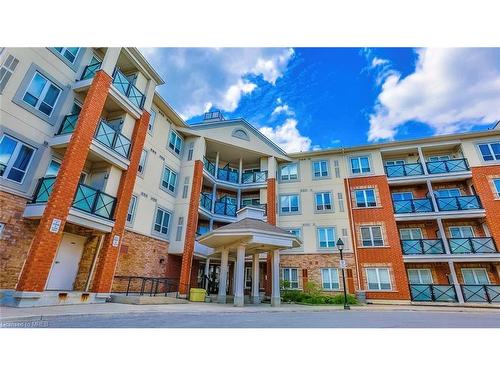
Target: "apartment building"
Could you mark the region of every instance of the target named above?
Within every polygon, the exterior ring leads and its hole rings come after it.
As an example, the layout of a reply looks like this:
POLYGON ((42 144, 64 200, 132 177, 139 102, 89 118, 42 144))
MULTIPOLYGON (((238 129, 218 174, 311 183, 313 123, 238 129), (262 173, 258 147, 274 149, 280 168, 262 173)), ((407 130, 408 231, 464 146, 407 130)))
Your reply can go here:
POLYGON ((243 294, 261 299, 271 295, 273 260, 265 254, 243 252, 243 258, 225 257, 206 244, 206 236, 238 222, 246 206, 261 212, 261 220, 291 233, 298 245, 279 252, 280 277, 287 287, 301 289, 313 281, 327 293, 337 293, 343 288, 337 239, 343 240, 347 290, 372 301, 484 303, 500 302, 500 254, 496 245, 500 240, 500 129, 417 140, 288 154, 243 119, 225 119, 219 111, 207 113, 201 123, 188 125, 154 89, 164 81, 135 48, 58 48, 10 49, 0 50, 0 205, 1 290, 3 303, 19 306, 104 302, 110 295, 127 291, 187 295, 191 287, 205 287, 210 294, 239 294, 238 279, 243 271, 243 294))

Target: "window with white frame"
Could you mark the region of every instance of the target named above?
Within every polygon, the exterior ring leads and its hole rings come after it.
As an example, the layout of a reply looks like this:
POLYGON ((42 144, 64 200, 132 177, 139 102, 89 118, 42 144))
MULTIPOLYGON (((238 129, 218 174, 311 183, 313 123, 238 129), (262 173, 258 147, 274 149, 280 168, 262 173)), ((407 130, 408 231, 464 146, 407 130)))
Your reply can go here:
POLYGON ((390 273, 388 268, 365 268, 366 276, 367 280, 368 290, 391 290, 392 288, 390 278, 390 273))
POLYGON ((292 228, 288 229, 289 232, 296 237, 300 239, 301 237, 301 229, 299 228, 292 228))
POLYGON ((423 237, 422 233, 421 228, 402 228, 399 230, 400 234, 400 239, 403 240, 411 240, 422 239, 423 237))
POLYGON ((313 177, 315 178, 328 177, 329 173, 328 168, 328 161, 326 160, 319 160, 317 161, 313 161, 313 177))
POLYGON ((315 194, 315 209, 318 211, 325 211, 332 210, 332 204, 331 193, 329 192, 320 192, 315 194))
POLYGON ((403 201, 412 200, 413 198, 413 193, 411 192, 395 192, 393 193, 392 194, 392 200, 395 201, 403 201))
POLYGON ((168 231, 170 218, 170 213, 163 209, 159 207, 157 207, 153 226, 153 232, 161 236, 165 237, 168 235, 168 231))
POLYGON ((19 62, 19 60, 13 56, 9 55, 0 68, 0 95, 3 91, 3 90, 8 82, 19 62))
POLYGON ((281 213, 292 213, 299 212, 299 195, 297 194, 292 194, 290 195, 284 195, 280 196, 280 209, 281 213))
POLYGON ((334 164, 335 176, 336 178, 340 178, 340 167, 339 162, 338 160, 334 160, 334 164))
POLYGON ((194 142, 190 142, 189 145, 188 149, 187 160, 190 161, 193 159, 194 147, 194 142))
POLYGON ((473 238, 474 236, 474 231, 472 227, 473 226, 451 226, 453 227, 449 227, 450 237, 453 238, 461 238, 459 239, 468 238, 473 238))
POLYGON ((356 174, 369 173, 371 170, 370 164, 370 160, 368 156, 360 156, 358 157, 352 157, 350 158, 351 170, 352 174, 356 174))
POLYGON ((322 285, 323 289, 328 290, 337 290, 340 288, 339 277, 339 273, 338 269, 334 268, 322 268, 321 271, 322 281, 322 285))
POLYGON ((479 285, 490 284, 489 278, 487 272, 484 268, 462 268, 462 273, 464 284, 469 285, 479 285))
POLYGON ((282 280, 284 284, 285 289, 299 289, 298 270, 297 268, 283 268, 282 271, 282 280))
POLYGON ((126 218, 127 223, 131 224, 133 221, 135 214, 137 203, 137 196, 133 195, 132 196, 129 205, 126 218))
POLYGON ((448 198, 461 196, 461 194, 460 189, 456 188, 451 188, 447 189, 440 189, 435 191, 436 196, 439 198, 448 198))
POLYGON ((172 170, 165 166, 164 169, 161 183, 162 187, 166 189, 171 192, 175 192, 176 183, 177 177, 177 173, 173 172, 172 170))
POLYGON ((500 142, 490 142, 488 143, 478 144, 479 148, 480 152, 484 161, 487 161, 500 160, 500 142))
POLYGON ((355 195, 356 207, 361 208, 371 207, 375 207, 377 205, 375 195, 375 190, 373 189, 358 189, 356 190, 355 191, 355 195))
POLYGON ((369 247, 376 247, 384 245, 382 234, 382 230, 381 226, 363 226, 360 228, 361 232, 361 236, 362 246, 369 247))
POLYGON ((60 88, 48 79, 38 72, 36 72, 26 90, 23 96, 23 101, 37 109, 48 116, 52 114, 53 110, 62 91, 60 88))
POLYGON ((387 166, 404 165, 405 164, 405 160, 387 160, 385 163, 386 167, 387 166))
POLYGON ((298 167, 297 163, 289 163, 291 164, 282 165, 280 168, 280 177, 281 181, 288 181, 297 180, 298 178, 298 167))
POLYGON ((183 141, 183 140, 180 135, 178 135, 175 131, 171 130, 169 138, 169 148, 174 151, 177 155, 180 155, 182 151, 183 141))
POLYGON ((343 194, 340 192, 338 192, 338 198, 339 210, 340 212, 344 212, 345 208, 344 205, 343 194))
POLYGON ((433 282, 432 274, 430 269, 408 269, 408 275, 409 283, 412 284, 432 284, 433 282))
POLYGON ((188 195, 189 185, 189 176, 186 176, 184 180, 184 182, 182 196, 183 199, 186 199, 188 195))
POLYGON ((320 248, 334 248, 335 246, 335 228, 333 227, 320 227, 322 228, 317 228, 318 242, 320 248))
POLYGON ((494 194, 496 198, 500 198, 500 179, 496 178, 498 179, 493 179, 493 184, 495 189, 494 194))
POLYGON ((148 125, 148 131, 151 135, 153 133, 154 125, 156 117, 156 113, 157 114, 155 110, 151 109, 150 117, 148 125))
POLYGON ((183 225, 184 221, 184 217, 179 217, 178 220, 178 222, 176 234, 176 241, 181 241, 182 237, 183 225))
POLYGON ((0 143, 0 176, 6 179, 18 183, 22 183, 32 160, 35 149, 25 144, 18 140, 4 134, 3 133, 0 143))
POLYGON ((428 161, 430 162, 445 161, 446 161, 451 159, 450 155, 434 155, 436 156, 432 156, 428 157, 428 161))
POLYGON ((147 157, 148 153, 147 150, 143 150, 141 154, 141 156, 138 167, 138 173, 139 175, 143 175, 144 174, 147 157))
POLYGON ((74 62, 79 52, 80 48, 76 47, 55 47, 54 49, 63 57, 72 64, 74 62))

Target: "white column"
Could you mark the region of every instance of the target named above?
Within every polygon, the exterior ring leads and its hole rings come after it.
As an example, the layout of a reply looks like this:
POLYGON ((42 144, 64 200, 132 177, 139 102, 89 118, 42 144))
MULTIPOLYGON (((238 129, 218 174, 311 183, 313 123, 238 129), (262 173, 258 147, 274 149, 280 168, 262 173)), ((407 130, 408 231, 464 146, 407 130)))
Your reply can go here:
POLYGON ((239 163, 239 184, 243 183, 242 182, 243 165, 243 160, 240 156, 239 163))
POLYGON ((447 237, 446 232, 443 225, 442 220, 441 218, 437 218, 437 223, 438 227, 444 247, 446 254, 451 254, 451 249, 450 251, 449 243, 447 237))
POLYGON ((234 302, 234 306, 244 306, 244 280, 245 258, 245 245, 239 245, 237 248, 237 256, 234 273, 235 273, 234 281, 235 287, 234 302))
POLYGON ((211 212, 214 213, 215 211, 215 206, 216 196, 217 184, 214 183, 212 189, 212 196, 211 212))
POLYGON ((424 155, 420 146, 416 149, 418 149, 418 151, 420 162, 422 165, 424 172, 424 174, 428 175, 427 165, 425 160, 424 155))
POLYGON ((101 69, 106 72, 111 77, 113 73, 121 51, 121 48, 117 47, 109 47, 111 48, 107 48, 105 55, 101 64, 101 69))
POLYGON ((227 284, 228 264, 228 259, 229 251, 224 249, 221 253, 221 265, 219 279, 218 304, 219 303, 225 304, 226 302, 226 288, 227 284))
POLYGON ((431 200, 434 207, 434 211, 439 211, 439 210, 436 197, 431 183, 430 180, 427 180, 426 182, 431 200))
POLYGON ((210 258, 207 257, 206 260, 204 272, 205 278, 204 282, 205 288, 206 289, 208 290, 208 282, 209 274, 210 258))
POLYGON ((219 152, 216 153, 215 170, 215 178, 218 178, 219 161, 219 152))
POLYGON ((237 193, 237 212, 241 207, 241 189, 238 188, 237 193))
POLYGON ((252 272, 252 287, 251 300, 253 304, 259 304, 260 302, 259 281, 259 255, 260 254, 256 253, 253 255, 252 272))
POLYGON ((274 250, 272 253, 272 281, 271 304, 273 306, 280 306, 281 302, 280 293, 280 279, 279 275, 280 267, 280 257, 279 250, 274 250))
POLYGON ((458 302, 460 303, 464 303, 464 300, 462 292, 456 273, 453 261, 448 261, 448 264, 453 283, 457 294, 458 302))

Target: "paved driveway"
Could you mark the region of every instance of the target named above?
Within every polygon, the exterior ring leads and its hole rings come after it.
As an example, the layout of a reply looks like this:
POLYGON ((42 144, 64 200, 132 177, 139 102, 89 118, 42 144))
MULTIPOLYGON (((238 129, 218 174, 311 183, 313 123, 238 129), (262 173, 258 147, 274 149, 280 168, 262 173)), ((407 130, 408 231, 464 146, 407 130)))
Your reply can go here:
POLYGON ((446 312, 424 311, 338 311, 292 311, 216 312, 191 313, 187 312, 159 312, 126 313, 98 315, 62 316, 46 316, 39 320, 33 319, 5 322, 3 326, 63 328, 122 328, 126 327, 137 328, 488 328, 492 327, 500 328, 500 314, 496 312, 446 312))

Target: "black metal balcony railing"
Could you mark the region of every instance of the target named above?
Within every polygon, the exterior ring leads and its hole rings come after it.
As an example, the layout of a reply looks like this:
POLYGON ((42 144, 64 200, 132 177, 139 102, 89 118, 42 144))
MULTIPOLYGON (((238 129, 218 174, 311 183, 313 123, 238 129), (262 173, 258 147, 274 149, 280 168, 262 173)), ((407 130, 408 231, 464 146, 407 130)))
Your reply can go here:
MULTIPOLYGON (((96 130, 94 138, 102 144, 126 158, 128 158, 131 146, 131 140, 110 126, 103 120, 101 120, 96 130)), ((65 116, 58 133, 59 135, 72 133, 75 130, 79 114, 71 114, 66 116, 65 116)))
POLYGON ((101 68, 101 62, 99 62, 86 66, 82 74, 81 79, 82 80, 93 78, 98 70, 101 68))
POLYGON ((482 207, 478 196, 474 195, 468 196, 446 197, 437 197, 436 199, 439 211, 449 211, 462 210, 481 209, 482 207))
POLYGON ((426 162, 427 169, 429 174, 434 174, 449 173, 467 171, 469 170, 469 167, 467 159, 451 159, 453 160, 434 161, 426 162))
POLYGON ((135 85, 130 82, 128 78, 124 75, 118 67, 116 67, 113 73, 113 79, 112 83, 118 90, 120 92, 128 98, 133 104, 142 109, 144 104, 145 96, 141 91, 137 89, 135 85))
POLYGON ((212 200, 211 195, 205 193, 201 193, 200 198, 200 206, 207 210, 211 212, 212 210, 212 200))
POLYGON ((227 216, 235 217, 236 215, 237 206, 236 205, 223 200, 218 200, 220 201, 215 201, 214 212, 215 214, 227 216))
POLYGON ((215 176, 215 164, 209 160, 205 157, 203 159, 204 168, 207 172, 213 176, 215 176))
MULTIPOLYGON (((97 216, 112 220, 113 218, 116 201, 116 198, 109 195, 101 191, 79 182, 72 205, 75 208, 97 216)), ((47 202, 52 191, 56 177, 45 177, 40 179, 33 198, 33 203, 43 203, 47 202)))
POLYGON ((113 293, 123 293, 126 295, 146 295, 153 296, 162 295, 166 296, 170 293, 176 293, 177 298, 178 284, 178 279, 155 277, 129 276, 114 276, 113 287, 113 293))
POLYGON ((424 175, 423 165, 419 163, 408 163, 410 164, 391 165, 385 166, 386 175, 390 178, 396 177, 415 176, 424 175))
POLYGON ((242 175, 242 183, 244 184, 259 183, 263 183, 267 181, 267 171, 257 171, 255 172, 244 172, 242 175))
POLYGON ((410 292, 412 301, 423 302, 458 302, 458 300, 455 288, 453 285, 443 284, 410 284, 410 292))
POLYGON ((218 169, 217 174, 217 179, 233 183, 239 183, 239 174, 238 172, 227 169, 218 169))
POLYGON ((434 210, 431 198, 421 198, 419 199, 404 200, 398 201, 393 201, 394 210, 396 214, 409 213, 434 212, 434 210))
POLYGON ((481 302, 496 303, 500 303, 500 285, 493 285, 485 284, 481 285, 463 284, 461 287, 465 303, 466 302, 481 302))
POLYGON ((497 252, 494 240, 490 237, 471 237, 467 238, 449 238, 448 240, 451 253, 455 254, 480 253, 478 254, 487 253, 493 253, 497 252))
POLYGON ((401 240, 402 247, 402 251, 404 255, 416 255, 439 254, 444 254, 445 252, 443 243, 441 239, 408 239, 406 240, 401 240))

